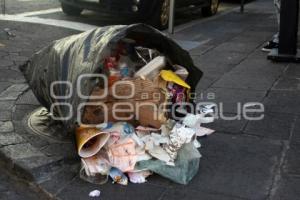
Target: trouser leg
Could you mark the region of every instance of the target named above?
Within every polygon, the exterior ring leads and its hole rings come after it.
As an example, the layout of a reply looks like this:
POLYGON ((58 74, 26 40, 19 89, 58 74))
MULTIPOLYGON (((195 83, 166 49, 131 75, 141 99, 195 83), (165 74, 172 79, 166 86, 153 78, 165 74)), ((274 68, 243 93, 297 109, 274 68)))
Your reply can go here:
MULTIPOLYGON (((278 29, 279 29, 280 23, 280 14, 281 0, 274 0, 275 11, 278 25, 278 29)), ((273 42, 274 42, 278 43, 279 41, 279 30, 273 37, 273 42)))

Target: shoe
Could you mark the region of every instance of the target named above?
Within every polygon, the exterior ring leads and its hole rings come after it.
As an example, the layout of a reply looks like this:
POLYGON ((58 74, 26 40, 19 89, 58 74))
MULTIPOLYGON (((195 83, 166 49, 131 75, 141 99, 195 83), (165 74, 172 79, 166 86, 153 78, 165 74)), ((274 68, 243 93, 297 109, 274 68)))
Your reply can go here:
POLYGON ((269 41, 262 49, 262 51, 266 52, 270 52, 271 50, 279 47, 279 44, 275 42, 271 41, 269 41))

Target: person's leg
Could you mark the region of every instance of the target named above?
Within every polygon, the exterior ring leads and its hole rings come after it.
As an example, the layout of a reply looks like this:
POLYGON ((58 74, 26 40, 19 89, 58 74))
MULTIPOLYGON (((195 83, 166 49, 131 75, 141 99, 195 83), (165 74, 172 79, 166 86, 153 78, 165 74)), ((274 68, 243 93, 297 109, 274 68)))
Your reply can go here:
POLYGON ((279 27, 280 21, 280 14, 281 0, 274 0, 274 3, 277 20, 278 24, 279 27))
POLYGON ((272 40, 267 43, 262 49, 262 51, 270 52, 272 49, 277 48, 278 48, 279 44, 279 33, 280 17, 280 10, 281 0, 274 0, 275 11, 278 25, 278 32, 273 36, 272 40))
POLYGON ((277 20, 278 26, 278 32, 274 35, 273 40, 273 42, 278 43, 279 43, 279 35, 280 19, 280 14, 281 0, 274 0, 274 3, 277 20))

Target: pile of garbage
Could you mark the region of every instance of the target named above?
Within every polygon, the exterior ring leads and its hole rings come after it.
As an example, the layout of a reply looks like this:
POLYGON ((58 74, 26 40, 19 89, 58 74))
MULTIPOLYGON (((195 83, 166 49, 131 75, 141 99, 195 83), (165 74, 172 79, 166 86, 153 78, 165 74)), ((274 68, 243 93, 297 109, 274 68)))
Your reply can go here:
POLYGON ((82 161, 81 177, 90 182, 101 184, 107 182, 108 176, 117 184, 128 185, 128 180, 133 183, 146 183, 146 178, 154 172, 182 184, 187 184, 197 172, 199 164, 200 154, 197 149, 201 146, 196 137, 210 135, 214 131, 200 126, 204 123, 213 122, 213 117, 207 117, 208 114, 213 113, 212 107, 208 105, 198 109, 196 114, 190 113, 187 105, 190 101, 190 87, 186 82, 189 72, 182 66, 170 63, 166 57, 157 50, 139 46, 134 39, 124 38, 112 47, 110 55, 104 59, 103 65, 104 73, 108 78, 106 85, 102 82, 94 88, 83 114, 83 123, 77 128, 76 132, 78 147, 78 153, 82 161), (108 90, 106 96, 104 91, 107 84, 108 90), (116 108, 121 110, 118 112, 114 112, 116 108))
POLYGON ((196 138, 212 134, 213 130, 202 127, 202 123, 210 123, 214 119, 209 115, 214 111, 211 105, 193 107, 193 98, 195 88, 202 75, 201 71, 194 65, 190 55, 172 40, 157 30, 144 24, 134 24, 127 26, 109 26, 96 29, 54 41, 48 46, 33 55, 31 59, 20 68, 38 100, 45 108, 49 110, 55 119, 63 124, 66 132, 75 132, 78 152, 82 162, 81 177, 90 182, 102 184, 108 181, 109 177, 116 183, 126 185, 129 181, 133 183, 144 183, 147 177, 155 173, 181 184, 187 184, 197 173, 201 156, 198 149, 201 145, 196 138))

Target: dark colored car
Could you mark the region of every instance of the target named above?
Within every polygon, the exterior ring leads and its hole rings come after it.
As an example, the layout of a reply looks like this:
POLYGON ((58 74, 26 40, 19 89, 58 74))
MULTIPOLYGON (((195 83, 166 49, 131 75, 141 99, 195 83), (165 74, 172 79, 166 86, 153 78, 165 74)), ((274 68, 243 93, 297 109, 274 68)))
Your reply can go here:
MULTIPOLYGON (((69 15, 80 15, 83 9, 87 9, 111 14, 118 17, 133 17, 148 23, 158 28, 162 29, 166 28, 168 24, 169 14, 170 0, 60 0, 63 12, 69 15)), ((176 4, 176 8, 183 7, 191 5, 200 6, 202 7, 202 12, 203 16, 210 16, 216 14, 218 9, 219 4, 219 0, 175 0, 176 4)))

